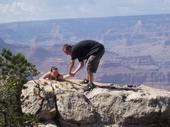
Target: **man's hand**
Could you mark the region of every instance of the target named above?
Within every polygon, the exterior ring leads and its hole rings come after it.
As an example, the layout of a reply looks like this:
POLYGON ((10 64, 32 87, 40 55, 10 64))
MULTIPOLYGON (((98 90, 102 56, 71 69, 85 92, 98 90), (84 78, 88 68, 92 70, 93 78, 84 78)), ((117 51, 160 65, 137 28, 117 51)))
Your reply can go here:
POLYGON ((68 74, 67 74, 63 76, 64 79, 68 79, 74 77, 72 75, 68 74))
POLYGON ((76 69, 72 72, 70 72, 71 75, 75 76, 75 75, 84 65, 84 61, 80 62, 76 69))
POLYGON ((75 76, 75 73, 73 72, 72 71, 69 75, 73 77, 75 76))

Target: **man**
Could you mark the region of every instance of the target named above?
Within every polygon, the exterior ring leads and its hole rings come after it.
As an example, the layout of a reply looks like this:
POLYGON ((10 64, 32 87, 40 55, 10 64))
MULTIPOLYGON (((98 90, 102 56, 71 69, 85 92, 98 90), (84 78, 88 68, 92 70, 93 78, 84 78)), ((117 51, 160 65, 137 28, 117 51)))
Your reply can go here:
POLYGON ((87 87, 83 90, 88 91, 94 88, 95 88, 95 84, 93 82, 93 73, 96 73, 100 60, 103 55, 105 51, 104 46, 98 42, 91 40, 83 40, 85 41, 81 41, 74 45, 65 44, 63 47, 63 50, 66 55, 70 55, 71 56, 71 60, 68 67, 68 75, 70 76, 74 76, 84 65, 84 63, 87 59, 87 75, 84 81, 84 83, 88 83, 87 87), (79 60, 79 64, 75 70, 73 71, 72 72, 75 63, 75 59, 77 59, 79 60))
POLYGON ((65 79, 63 79, 63 75, 62 75, 58 72, 58 68, 56 67, 52 67, 49 72, 46 73, 39 78, 40 79, 45 81, 46 80, 54 80, 61 81, 65 79))

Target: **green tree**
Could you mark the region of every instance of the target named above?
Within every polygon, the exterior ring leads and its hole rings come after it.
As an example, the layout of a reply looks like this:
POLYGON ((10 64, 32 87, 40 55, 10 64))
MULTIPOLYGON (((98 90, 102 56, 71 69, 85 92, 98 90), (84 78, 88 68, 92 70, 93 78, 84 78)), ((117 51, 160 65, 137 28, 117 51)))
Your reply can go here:
POLYGON ((25 123, 31 121, 36 117, 32 116, 23 114, 21 108, 21 101, 20 99, 23 86, 30 78, 37 75, 38 73, 35 66, 29 62, 27 60, 24 55, 23 55, 20 53, 12 54, 12 52, 8 49, 2 49, 2 51, 0 55, 0 126, 11 127, 17 127, 24 126, 25 123))

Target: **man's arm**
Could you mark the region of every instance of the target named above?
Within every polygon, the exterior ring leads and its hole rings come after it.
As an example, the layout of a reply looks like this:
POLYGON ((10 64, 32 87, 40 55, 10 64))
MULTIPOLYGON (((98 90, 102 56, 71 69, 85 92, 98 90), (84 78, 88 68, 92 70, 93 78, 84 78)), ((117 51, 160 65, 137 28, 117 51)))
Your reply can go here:
POLYGON ((71 73, 74 66, 75 60, 71 60, 68 67, 68 74, 71 75, 73 74, 71 73))
POLYGON ((84 65, 84 61, 81 61, 77 67, 72 73, 74 76, 84 65))

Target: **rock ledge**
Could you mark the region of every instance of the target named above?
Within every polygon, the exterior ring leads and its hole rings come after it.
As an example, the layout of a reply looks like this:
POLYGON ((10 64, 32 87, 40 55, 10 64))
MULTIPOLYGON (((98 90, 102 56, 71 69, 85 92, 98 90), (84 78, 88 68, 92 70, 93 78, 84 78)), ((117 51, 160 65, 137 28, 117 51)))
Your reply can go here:
POLYGON ((152 88, 144 85, 136 86, 138 87, 127 85, 113 85, 102 83, 96 83, 98 87, 89 92, 83 92, 83 84, 81 84, 79 80, 59 82, 55 81, 50 81, 46 83, 38 80, 34 81, 30 81, 24 85, 25 89, 22 90, 22 94, 21 98, 22 104, 22 112, 27 113, 35 114, 39 117, 40 121, 51 122, 52 120, 54 124, 50 124, 44 125, 40 124, 39 127, 53 127, 57 126, 70 127, 168 127, 170 124, 170 92, 168 91, 152 88))

